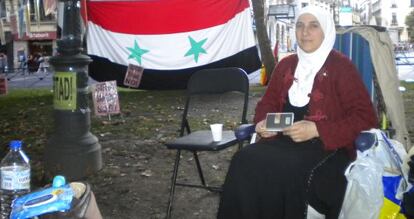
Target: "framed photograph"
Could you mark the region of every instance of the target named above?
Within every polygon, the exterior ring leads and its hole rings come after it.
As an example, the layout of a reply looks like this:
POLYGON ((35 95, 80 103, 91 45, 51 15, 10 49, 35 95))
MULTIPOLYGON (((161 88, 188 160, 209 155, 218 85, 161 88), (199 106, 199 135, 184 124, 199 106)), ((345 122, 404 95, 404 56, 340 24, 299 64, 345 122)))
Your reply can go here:
POLYGON ((294 121, 294 113, 290 112, 286 112, 282 113, 268 113, 266 117, 266 124, 265 122, 266 130, 269 131, 282 131, 283 128, 287 127, 292 125, 294 121))

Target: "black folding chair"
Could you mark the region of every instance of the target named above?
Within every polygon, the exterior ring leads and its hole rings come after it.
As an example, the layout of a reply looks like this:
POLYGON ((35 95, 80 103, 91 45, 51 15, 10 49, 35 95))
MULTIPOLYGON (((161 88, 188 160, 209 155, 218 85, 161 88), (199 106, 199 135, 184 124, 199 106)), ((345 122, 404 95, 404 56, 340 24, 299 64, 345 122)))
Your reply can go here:
POLYGON ((246 72, 239 68, 221 68, 217 69, 206 69, 198 71, 191 76, 187 85, 187 96, 180 129, 180 137, 171 142, 166 143, 167 148, 177 150, 171 184, 167 213, 167 218, 170 218, 174 199, 175 186, 183 186, 207 189, 214 192, 221 192, 221 187, 210 186, 206 184, 200 163, 199 158, 197 153, 201 151, 219 151, 234 145, 239 145, 239 150, 242 146, 243 142, 237 140, 233 131, 223 129, 222 141, 214 142, 210 130, 199 130, 192 132, 190 125, 188 114, 190 108, 194 107, 192 104, 197 96, 204 95, 214 95, 223 94, 231 92, 239 92, 243 94, 243 103, 239 105, 243 105, 240 123, 243 124, 247 123, 246 119, 248 104, 249 82, 246 72), (191 151, 193 154, 201 184, 190 184, 177 182, 178 169, 182 150, 191 151))

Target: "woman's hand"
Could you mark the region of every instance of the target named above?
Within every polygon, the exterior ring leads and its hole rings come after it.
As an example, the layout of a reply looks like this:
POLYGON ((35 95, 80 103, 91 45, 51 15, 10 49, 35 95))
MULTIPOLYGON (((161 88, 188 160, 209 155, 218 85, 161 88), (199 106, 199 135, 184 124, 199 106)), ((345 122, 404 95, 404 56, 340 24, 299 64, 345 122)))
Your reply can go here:
MULTIPOLYGON (((309 140, 316 137, 319 137, 319 134, 316 125, 313 121, 302 120, 291 124, 293 125, 284 129, 283 130, 283 134, 289 136, 295 142, 301 142, 309 140)), ((256 128, 257 130, 257 125, 256 128)))
POLYGON ((272 137, 277 135, 277 132, 271 131, 266 131, 265 124, 265 120, 263 120, 259 122, 256 125, 255 130, 258 135, 263 138, 267 138, 272 137))

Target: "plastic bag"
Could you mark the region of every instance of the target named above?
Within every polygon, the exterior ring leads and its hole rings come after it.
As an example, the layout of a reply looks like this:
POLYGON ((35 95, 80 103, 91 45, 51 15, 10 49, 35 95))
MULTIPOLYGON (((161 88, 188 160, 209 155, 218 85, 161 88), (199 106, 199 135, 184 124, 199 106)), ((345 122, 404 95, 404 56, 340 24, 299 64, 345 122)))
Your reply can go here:
POLYGON ((401 209, 402 199, 398 198, 398 197, 397 193, 399 188, 401 188, 402 177, 400 175, 398 176, 383 176, 384 198, 384 203, 381 209, 379 219, 404 219, 405 217, 401 212, 400 214, 401 209))
POLYGON ((357 158, 347 169, 345 173, 348 183, 342 208, 338 219, 364 218, 365 219, 378 219, 380 210, 383 204, 383 197, 384 197, 382 180, 383 172, 383 167, 379 160, 372 155, 372 149, 363 154, 359 153, 357 158))
POLYGON ((358 151, 358 156, 356 161, 352 163, 345 173, 348 180, 348 185, 339 219, 367 218, 368 219, 405 219, 404 215, 400 213, 403 194, 413 186, 407 182, 408 172, 403 166, 403 161, 407 154, 403 145, 397 141, 388 138, 381 130, 376 129, 372 129, 368 132, 375 136, 375 141, 369 149, 363 152, 358 151), (379 169, 375 176, 373 176, 375 169, 379 169), (376 192, 374 196, 371 195, 376 192))
POLYGON ((388 139, 386 135, 380 130, 371 130, 376 136, 378 140, 376 151, 376 156, 380 159, 384 166, 383 184, 384 190, 384 203, 381 209, 379 219, 405 219, 405 216, 400 212, 404 193, 410 190, 412 186, 408 181, 408 169, 403 166, 403 161, 407 154, 403 145, 399 142, 392 139, 388 139))

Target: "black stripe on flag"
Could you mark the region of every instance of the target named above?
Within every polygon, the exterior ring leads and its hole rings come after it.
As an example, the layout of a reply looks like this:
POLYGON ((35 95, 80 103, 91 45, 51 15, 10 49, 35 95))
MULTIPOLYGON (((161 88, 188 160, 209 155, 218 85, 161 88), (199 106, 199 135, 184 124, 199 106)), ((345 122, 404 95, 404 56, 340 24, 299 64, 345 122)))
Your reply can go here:
MULTIPOLYGON (((148 90, 157 89, 161 90, 172 89, 185 89, 189 77, 195 72, 202 69, 226 67, 238 67, 244 69, 249 74, 257 70, 261 67, 261 62, 259 57, 257 48, 254 46, 240 52, 234 55, 224 59, 205 65, 192 68, 172 70, 163 70, 145 69, 138 89, 144 89, 148 90)), ((127 68, 126 66, 111 62, 108 59, 96 56, 90 55, 93 61, 89 66, 89 74, 94 80, 101 81, 105 81, 116 80, 119 87, 120 86, 124 86, 123 83, 127 68)))

